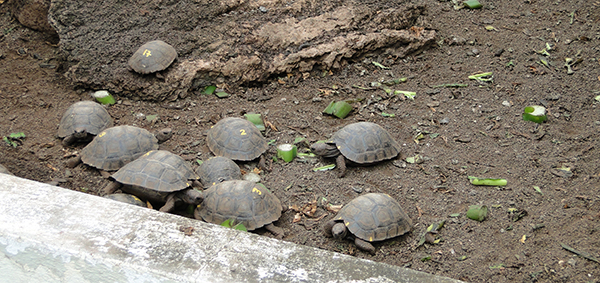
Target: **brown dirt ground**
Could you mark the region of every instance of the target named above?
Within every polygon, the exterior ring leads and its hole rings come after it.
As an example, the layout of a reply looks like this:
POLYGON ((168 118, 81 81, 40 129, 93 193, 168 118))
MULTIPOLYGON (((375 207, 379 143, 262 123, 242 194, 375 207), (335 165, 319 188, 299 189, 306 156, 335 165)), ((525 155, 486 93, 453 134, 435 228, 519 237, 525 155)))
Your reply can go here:
MULTIPOLYGON (((351 241, 337 241, 324 237, 320 228, 334 215, 319 207, 313 217, 303 216, 300 222, 293 223, 295 212, 287 211, 277 223, 287 234, 284 240, 472 282, 600 282, 600 264, 562 249, 561 243, 600 259, 600 162, 599 133, 600 115, 594 98, 600 89, 599 41, 600 37, 600 3, 587 1, 486 1, 480 10, 453 10, 451 2, 428 1, 430 25, 438 31, 439 44, 421 54, 400 59, 375 57, 352 63, 341 71, 328 73, 317 70, 296 85, 287 82, 285 78, 260 87, 234 89, 226 99, 196 94, 170 104, 122 100, 107 109, 118 125, 130 124, 153 130, 167 126, 175 129, 175 136, 160 147, 185 156, 191 163, 211 157, 204 141, 206 130, 220 118, 252 112, 262 113, 277 129, 264 134, 276 144, 289 143, 301 135, 312 141, 327 138, 343 125, 358 121, 373 121, 385 127, 402 144, 402 157, 367 167, 350 167, 345 178, 336 179, 337 171, 313 172, 312 168, 334 162, 321 158, 272 163, 272 172, 262 172, 263 183, 287 205, 303 206, 323 197, 331 204, 345 204, 362 192, 386 192, 399 201, 415 224, 412 233, 376 244, 378 251, 374 256, 357 250, 351 241), (393 88, 418 92, 414 101, 386 95, 382 90, 364 90, 353 86, 368 87, 372 81, 389 80, 408 76, 408 81, 393 88), (365 99, 355 103, 352 115, 342 120, 321 114, 330 100, 365 99), (550 120, 540 126, 521 120, 523 107, 533 104, 547 105, 550 120), (416 243, 428 225, 443 220, 447 222, 437 235, 441 242, 416 248, 416 243), (508 179, 506 187, 483 187, 470 185, 468 175, 508 179), (468 205, 485 204, 491 210, 486 221, 476 222, 464 217, 468 205), (493 71, 494 82, 479 83, 466 79, 470 74, 493 71), (547 42, 553 46, 547 59, 554 65, 547 67, 540 64, 540 53, 547 42), (566 57, 581 59, 572 75, 567 75, 564 61, 566 57), (432 88, 445 83, 462 83, 470 86, 458 88, 432 88), (412 165, 404 160, 417 154, 423 157, 424 162, 412 165), (556 167, 570 167, 573 176, 559 176, 556 167), (512 221, 511 209, 527 213, 519 221, 512 221), (370 61, 378 61, 390 66, 390 70, 380 70, 370 61), (140 117, 140 113, 160 117, 152 123, 140 117), (418 133, 423 133, 423 139, 414 142, 418 133), (382 117, 382 111, 396 117, 382 117)), ((0 5, 0 136, 22 131, 28 136, 16 148, 0 143, 0 162, 17 176, 43 182, 54 182, 65 188, 96 194, 108 183, 95 169, 81 165, 73 169, 66 168, 64 156, 80 150, 82 145, 64 148, 55 136, 59 120, 66 108, 76 101, 90 99, 90 90, 75 89, 63 77, 60 68, 44 68, 46 63, 58 66, 56 39, 24 27, 14 20, 5 5, 0 5)), ((253 170, 256 163, 242 164, 245 171, 253 170)), ((276 153, 272 146, 267 155, 272 156, 276 153)))

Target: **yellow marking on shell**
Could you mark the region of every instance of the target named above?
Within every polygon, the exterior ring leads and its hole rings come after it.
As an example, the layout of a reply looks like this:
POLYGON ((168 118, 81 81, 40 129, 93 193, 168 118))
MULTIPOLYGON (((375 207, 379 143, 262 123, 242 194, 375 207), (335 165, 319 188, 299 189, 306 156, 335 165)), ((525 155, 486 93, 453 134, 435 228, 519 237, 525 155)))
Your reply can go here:
POLYGON ((142 200, 137 197, 132 195, 133 198, 138 201, 140 201, 142 200))
POLYGON ((246 135, 247 134, 245 130, 246 129, 240 129, 240 135, 246 135))
POLYGON ((201 204, 198 204, 197 207, 199 209, 201 209, 201 204))
POLYGON ((369 237, 369 240, 370 242, 374 240, 373 239, 372 237, 369 237))
POLYGON ((187 182, 186 181, 186 185, 189 187, 193 186, 192 185, 191 183, 187 182))
POLYGON ((349 226, 350 222, 345 222, 345 225, 348 226, 349 226))
POLYGON ((152 56, 151 53, 151 51, 147 49, 145 49, 142 55, 148 57, 152 56))
POLYGON ((150 151, 146 153, 142 156, 146 156, 151 155, 149 154, 153 151, 150 151))
POLYGON ((341 145, 340 147, 338 144, 337 149, 341 149, 341 145))
POLYGON ((262 193, 258 188, 254 187, 252 190, 252 192, 255 192, 259 194, 260 196, 262 193))
POLYGON ((100 132, 102 133, 98 134, 98 137, 101 137, 105 135, 107 133, 105 132, 100 132))
POLYGON ((215 185, 216 183, 217 182, 213 182, 212 185, 215 185))

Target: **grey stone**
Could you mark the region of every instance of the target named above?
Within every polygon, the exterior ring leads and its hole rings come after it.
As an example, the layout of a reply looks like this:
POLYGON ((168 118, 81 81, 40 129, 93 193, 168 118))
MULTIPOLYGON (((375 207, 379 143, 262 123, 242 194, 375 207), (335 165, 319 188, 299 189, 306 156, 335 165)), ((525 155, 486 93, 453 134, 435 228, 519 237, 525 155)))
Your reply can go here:
POLYGON ((49 185, 0 173, 0 274, 12 282, 424 282, 455 283, 460 281, 403 268, 282 241, 178 216, 49 185))

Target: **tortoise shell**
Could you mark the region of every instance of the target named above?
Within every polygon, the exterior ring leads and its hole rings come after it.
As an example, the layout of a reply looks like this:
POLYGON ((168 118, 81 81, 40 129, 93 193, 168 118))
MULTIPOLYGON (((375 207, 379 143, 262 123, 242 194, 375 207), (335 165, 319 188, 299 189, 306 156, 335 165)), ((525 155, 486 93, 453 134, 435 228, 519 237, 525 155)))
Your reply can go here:
POLYGON ((110 199, 117 201, 126 203, 142 207, 147 207, 147 206, 144 202, 134 195, 121 193, 117 193, 113 194, 107 195, 104 197, 110 199))
POLYGON ((276 221, 281 216, 282 208, 280 200, 262 185, 250 181, 240 180, 231 180, 219 183, 204 191, 204 202, 196 208, 197 213, 204 221, 216 224, 220 224, 229 219, 233 219, 235 224, 242 223, 249 230, 254 230, 276 221))
POLYGON ((248 161, 256 159, 268 149, 268 145, 266 140, 254 124, 244 119, 238 118, 230 117, 221 120, 208 130, 206 139, 209 149, 217 156, 221 156, 229 158, 233 160, 248 161))
POLYGON ((384 240, 401 235, 411 230, 412 226, 412 221, 403 210, 398 202, 388 195, 379 193, 370 193, 358 197, 354 199, 342 208, 334 218, 335 221, 343 221, 348 230, 357 237, 363 240, 371 242, 384 240))
POLYGON ((334 143, 344 157, 358 164, 362 164, 378 162, 396 157, 400 151, 400 146, 387 131, 377 124, 369 122, 358 122, 346 126, 335 133, 329 142, 334 143))
POLYGON ((118 126, 109 128, 100 133, 85 147, 81 150, 81 158, 84 163, 102 170, 110 171, 117 170, 126 164, 136 159, 151 150, 158 149, 158 142, 152 133, 144 129, 132 126, 118 126))
POLYGON ((111 126, 113 122, 111 117, 105 108, 93 101, 81 101, 75 103, 68 108, 63 115, 58 128, 58 137, 63 138, 78 133, 84 132, 88 134, 95 135, 99 134, 103 130, 111 126))
POLYGON ((135 71, 142 74, 147 74, 163 70, 169 67, 173 61, 177 58, 177 52, 172 46, 160 40, 156 40, 145 43, 137 50, 128 61, 128 65, 135 71))
POLYGON ((199 179, 191 167, 184 159, 177 155, 165 150, 152 150, 133 161, 125 165, 111 176, 114 179, 118 182, 127 185, 138 186, 162 192, 172 192, 182 190, 191 186, 190 180, 199 179))
POLYGON ((199 176, 202 184, 206 188, 221 182, 231 180, 238 180, 242 179, 240 167, 232 160, 228 158, 220 156, 216 156, 209 159, 203 162, 196 170, 196 172, 199 176))

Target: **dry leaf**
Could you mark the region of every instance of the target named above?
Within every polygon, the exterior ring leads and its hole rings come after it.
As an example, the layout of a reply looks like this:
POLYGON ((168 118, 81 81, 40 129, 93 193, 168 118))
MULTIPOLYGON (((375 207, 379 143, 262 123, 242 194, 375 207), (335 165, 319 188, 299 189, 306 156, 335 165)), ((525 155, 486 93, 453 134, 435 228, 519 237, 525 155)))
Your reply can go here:
POLYGON ((313 201, 307 204, 303 207, 302 211, 306 216, 310 217, 314 217, 314 215, 317 209, 317 204, 316 200, 313 201))
POLYGON ((271 130, 275 131, 277 132, 278 130, 271 122, 267 121, 263 122, 265 123, 265 126, 267 126, 271 128, 271 130))
POLYGON ((424 28, 425 27, 421 27, 413 26, 408 30, 416 35, 414 36, 416 37, 420 37, 422 32, 423 32, 424 28))
POLYGON ((51 169, 56 172, 60 170, 55 167, 49 164, 47 164, 45 165, 51 169))
POLYGON ((342 204, 337 205, 333 205, 329 204, 325 207, 327 209, 325 210, 331 211, 329 212, 335 213, 339 212, 343 206, 342 204))
POLYGON ((296 223, 301 221, 302 217, 301 215, 303 215, 299 212, 297 213, 296 213, 292 222, 292 223, 296 223))

